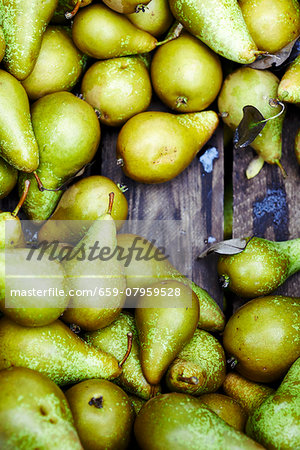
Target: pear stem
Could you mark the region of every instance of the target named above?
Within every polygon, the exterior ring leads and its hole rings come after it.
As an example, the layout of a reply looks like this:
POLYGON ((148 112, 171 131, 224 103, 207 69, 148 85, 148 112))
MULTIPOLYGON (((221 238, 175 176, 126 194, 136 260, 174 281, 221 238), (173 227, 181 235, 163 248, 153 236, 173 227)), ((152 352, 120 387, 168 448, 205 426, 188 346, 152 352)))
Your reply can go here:
POLYGON ((182 381, 186 383, 194 385, 198 385, 199 384, 199 380, 198 378, 194 376, 188 377, 184 377, 181 375, 177 377, 177 380, 182 381))
POLYGON ((282 174, 283 178, 286 178, 287 176, 287 174, 280 161, 278 160, 277 159, 276 163, 278 167, 279 167, 282 174))
POLYGON ((26 180, 25 183, 24 189, 21 197, 16 207, 12 213, 12 216, 16 217, 18 214, 20 210, 24 203, 28 193, 29 189, 31 183, 30 180, 26 180))
POLYGON ((132 346, 133 337, 133 333, 132 332, 128 332, 127 335, 127 350, 125 355, 121 362, 119 364, 120 369, 123 366, 127 359, 130 354, 132 346))
POLYGON ((115 195, 114 192, 111 192, 109 195, 109 204, 107 213, 111 215, 112 211, 113 204, 115 195))
POLYGON ((162 41, 156 43, 156 46, 160 46, 165 44, 172 40, 173 40, 179 37, 183 29, 183 25, 181 23, 177 23, 174 27, 174 24, 173 26, 168 34, 166 39, 162 41))
POLYGON ((73 18, 76 14, 77 13, 82 2, 82 0, 78 0, 74 8, 71 12, 66 12, 65 14, 65 18, 69 20, 73 18))
POLYGON ((37 182, 39 191, 43 192, 45 188, 44 187, 36 171, 34 171, 33 174, 37 182))

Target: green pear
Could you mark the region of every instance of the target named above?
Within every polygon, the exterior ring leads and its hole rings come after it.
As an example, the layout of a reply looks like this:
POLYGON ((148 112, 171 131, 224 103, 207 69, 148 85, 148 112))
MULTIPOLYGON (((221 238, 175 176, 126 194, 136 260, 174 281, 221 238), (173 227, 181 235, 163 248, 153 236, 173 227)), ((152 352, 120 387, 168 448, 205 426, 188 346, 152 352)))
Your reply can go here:
POLYGON ((239 296, 247 298, 251 298, 271 293, 278 287, 285 282, 287 278, 300 270, 300 238, 286 241, 276 242, 261 238, 255 237, 251 238, 246 238, 247 244, 245 249, 241 253, 233 255, 223 255, 219 257, 217 268, 221 284, 239 296))
POLYGON ((123 15, 119 14, 102 4, 95 4, 85 8, 76 15, 72 29, 73 40, 76 46, 84 53, 96 59, 108 59, 116 57, 149 52, 155 48, 157 42, 155 38, 148 33, 138 29, 123 15))
POLYGON ((123 388, 127 392, 144 399, 147 400, 152 396, 156 395, 160 388, 159 386, 153 386, 148 383, 143 374, 139 357, 140 347, 134 317, 127 312, 122 312, 116 320, 105 328, 85 334, 84 337, 88 343, 114 356, 117 360, 121 360, 127 349, 127 341, 126 334, 132 333, 132 346, 130 354, 127 359, 120 376, 113 381, 123 388))
POLYGON ((300 397, 300 386, 299 382, 300 372, 300 358, 298 358, 289 370, 277 391, 267 398, 253 413, 250 417, 247 423, 246 430, 247 434, 269 449, 279 449, 294 450, 299 447, 300 433, 299 417, 300 397))
POLYGON ((241 8, 244 19, 251 35, 257 46, 260 50, 274 54, 293 41, 300 35, 300 10, 299 3, 294 0, 239 0, 239 4, 241 8))
POLYGON ((18 324, 23 326, 34 327, 47 325, 58 319, 68 305, 69 299, 66 276, 62 266, 58 261, 49 260, 46 256, 40 260, 33 258, 28 261, 29 249, 21 248, 9 250, 0 253, 0 309, 5 315, 18 324), (47 293, 44 296, 32 295, 33 286, 36 291, 43 290, 47 293), (18 276, 12 275, 12 264, 14 273, 18 274, 18 276), (61 292, 59 294, 52 295, 52 291, 55 293, 61 292), (34 282, 31 281, 34 276, 34 282))
MULTIPOLYGON (((38 185, 34 180, 34 175, 30 175, 31 186, 24 205, 24 211, 30 220, 44 220, 48 218, 55 208, 63 192, 57 189, 84 166, 92 160, 98 148, 100 137, 100 126, 96 115, 92 107, 85 102, 69 92, 57 92, 43 97, 35 102, 32 107, 32 122, 40 152, 40 163, 36 172, 44 188, 52 190, 53 191, 40 191, 38 185)), ((23 189, 25 176, 21 175, 19 182, 19 190, 23 189)))
MULTIPOLYGON (((233 130, 237 128, 243 117, 243 108, 248 105, 252 105, 258 109, 266 120, 278 114, 281 110, 281 105, 271 106, 269 102, 277 97, 277 91, 279 83, 279 79, 271 72, 267 70, 259 70, 246 67, 242 67, 226 77, 221 90, 218 100, 218 106, 224 122, 233 130)), ((280 166, 280 161, 282 149, 282 130, 284 114, 269 121, 250 145, 264 161, 270 164, 276 164, 280 166)))
POLYGON ((138 288, 145 288, 163 280, 177 280, 187 285, 194 291, 197 296, 201 313, 198 325, 199 328, 214 332, 219 332, 223 330, 225 325, 224 315, 217 304, 207 292, 182 275, 151 242, 138 235, 130 234, 118 234, 117 238, 118 242, 118 247, 123 250, 124 255, 120 257, 124 265, 127 287, 132 290, 138 288), (133 248, 137 248, 140 253, 140 258, 132 257, 127 264, 126 255, 130 255, 133 248))
POLYGON ((247 418, 247 416, 243 409, 237 401, 232 398, 222 394, 216 393, 210 393, 199 396, 199 400, 205 404, 220 417, 228 424, 239 431, 243 431, 244 429, 247 418))
POLYGON ((118 377, 122 370, 117 361, 114 357, 91 346, 74 334, 68 327, 58 320, 46 326, 36 327, 23 327, 13 322, 7 318, 3 317, 0 321, 0 370, 15 366, 24 367, 36 370, 46 375, 58 385, 64 385, 77 382, 85 379, 96 378, 101 378, 112 379, 118 377))
POLYGON ((169 0, 171 10, 175 18, 192 34, 209 46, 212 50, 230 60, 243 64, 248 64, 253 62, 259 53, 246 25, 240 8, 236 0, 169 0))
POLYGON ((20 171, 29 172, 35 171, 39 163, 39 157, 38 146, 33 132, 30 114, 28 98, 24 89, 19 81, 7 72, 0 70, 0 124, 1 156, 11 165, 20 171))
POLYGON ((142 399, 141 398, 134 395, 130 395, 129 393, 128 397, 131 402, 131 404, 134 410, 135 414, 135 415, 139 415, 138 414, 143 406, 146 402, 146 400, 142 399))
POLYGON ((274 389, 266 385, 253 382, 243 377, 239 373, 231 372, 226 375, 222 388, 226 395, 234 399, 241 405, 243 409, 248 415, 252 413, 255 409, 259 407, 264 400, 274 393, 274 389))
POLYGON ((22 83, 27 93, 30 100, 35 100, 48 94, 60 91, 70 91, 74 86, 78 80, 82 72, 85 61, 85 57, 75 46, 68 32, 61 27, 48 26, 43 36, 41 47, 37 60, 32 72, 22 83))
POLYGON ((0 62, 1 62, 4 56, 5 52, 5 46, 6 48, 4 33, 3 34, 3 29, 0 25, 0 62))
POLYGON ((183 31, 177 39, 172 40, 158 48, 154 55, 151 66, 151 78, 155 92, 162 101, 170 108, 176 111, 185 112, 195 112, 204 110, 215 100, 222 84, 222 70, 220 61, 217 55, 211 51, 208 47, 196 38, 188 33, 183 31))
POLYGON ((238 309, 229 320, 226 325, 223 336, 223 345, 230 359, 236 363, 236 370, 243 376, 253 381, 260 382, 269 382, 276 381, 285 374, 291 365, 300 356, 300 336, 298 332, 298 326, 300 318, 300 298, 274 295, 251 300, 238 309))
POLYGON ((279 84, 278 89, 278 98, 283 101, 298 104, 300 104, 300 55, 299 55, 288 68, 282 78, 279 84))
POLYGON ((56 240, 67 243, 76 244, 84 235, 94 220, 107 211, 109 202, 109 193, 114 192, 114 200, 111 213, 112 218, 115 220, 117 229, 121 228, 123 221, 127 218, 128 208, 127 200, 120 187, 107 177, 95 175, 81 179, 64 192, 55 210, 49 220, 40 229, 38 237, 40 242, 44 240, 51 242, 56 240))
POLYGON ((170 364, 185 345, 192 337, 199 321, 199 303, 196 295, 190 288, 176 281, 162 281, 152 285, 149 292, 138 299, 137 307, 135 311, 136 325, 138 330, 140 345, 140 357, 142 369, 145 377, 150 384, 154 385, 158 384, 170 364), (172 297, 165 297, 165 292, 172 292, 172 297), (179 295, 176 294, 178 290, 179 295), (166 298, 168 302, 166 305, 166 298))
POLYGON ((108 211, 96 219, 85 235, 74 248, 69 258, 64 261, 63 264, 69 280, 69 284, 72 290, 70 305, 63 315, 62 319, 69 323, 74 323, 85 330, 92 331, 105 327, 114 321, 121 311, 126 299, 126 281, 123 266, 117 257, 116 250, 117 245, 116 228, 114 221, 111 216, 114 194, 111 193, 108 211), (86 251, 86 257, 77 259, 77 255, 81 254, 86 251), (92 250, 92 253, 87 254, 87 249, 92 250), (82 298, 82 293, 86 294, 82 298))
POLYGON ((134 412, 130 400, 126 394, 121 388, 106 380, 91 379, 79 383, 67 390, 65 394, 68 400, 73 416, 76 428, 83 446, 85 450, 127 449, 129 445, 129 442, 134 420, 134 412))
POLYGON ((23 80, 30 74, 33 69, 39 53, 42 41, 43 34, 57 6, 58 0, 44 0, 42 6, 40 0, 1 0, 0 5, 0 12, 2 25, 6 43, 6 48, 4 62, 7 70, 19 80, 23 80))
POLYGON ((214 392, 218 390, 224 381, 226 373, 226 362, 224 350, 218 340, 213 336, 207 332, 202 330, 196 330, 192 338, 177 355, 169 367, 166 376, 166 381, 168 388, 172 391, 180 392, 188 394, 197 395, 214 392))
POLYGON ((198 152, 209 139, 217 128, 219 121, 217 114, 213 111, 208 111, 178 115, 157 111, 149 111, 138 114, 130 119, 122 128, 119 134, 117 142, 117 157, 122 162, 125 175, 136 181, 149 184, 169 181, 181 173, 192 161, 198 152))
POLYGON ((299 128, 296 135, 295 142, 295 153, 299 166, 300 164, 300 128, 299 128))
POLYGON ((167 449, 178 450, 186 449, 193 450, 235 450, 246 450, 264 448, 262 446, 227 424, 205 405, 200 403, 198 399, 188 395, 176 393, 171 393, 158 396, 148 401, 141 410, 136 419, 134 427, 135 436, 139 445, 142 450, 163 450, 167 449))
POLYGON ((136 27, 149 33, 153 36, 158 37, 165 33, 169 28, 173 21, 173 17, 170 10, 169 5, 167 0, 151 0, 146 7, 141 6, 137 8, 133 13, 127 15, 127 17, 136 27))
POLYGON ((146 6, 150 1, 151 0, 142 0, 142 2, 139 2, 139 0, 104 0, 104 3, 111 9, 122 14, 127 14, 135 12, 137 9, 141 8, 145 8, 146 6))
POLYGON ((120 126, 133 116, 147 109, 150 103, 152 94, 152 90, 150 78, 147 68, 141 59, 135 56, 127 57, 115 58, 103 61, 99 61, 92 65, 85 74, 82 81, 81 89, 84 99, 98 111, 100 123, 110 126, 120 126))
POLYGON ((0 372, 1 389, 0 394, 0 416, 1 420, 0 431, 0 438, 1 448, 9 450, 25 449, 29 450, 54 448, 58 450, 83 450, 77 433, 68 403, 64 394, 49 378, 33 370, 19 367, 12 367, 0 372))
POLYGON ((89 5, 94 0, 58 0, 58 4, 53 16, 51 20, 51 22, 60 24, 64 24, 67 20, 73 19, 74 17, 77 13, 79 9, 79 8, 84 7, 89 5))
POLYGON ((2 199, 6 197, 12 191, 15 186, 17 182, 18 177, 18 173, 17 169, 16 169, 7 163, 4 159, 0 158, 0 199, 2 199))

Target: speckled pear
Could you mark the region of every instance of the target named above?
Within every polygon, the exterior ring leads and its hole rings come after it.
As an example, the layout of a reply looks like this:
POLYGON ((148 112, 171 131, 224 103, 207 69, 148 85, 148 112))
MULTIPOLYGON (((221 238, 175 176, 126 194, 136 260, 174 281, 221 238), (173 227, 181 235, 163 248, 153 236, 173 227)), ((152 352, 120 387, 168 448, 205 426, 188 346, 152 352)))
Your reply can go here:
POLYGON ((300 270, 300 238, 285 241, 277 242, 257 237, 247 238, 247 244, 245 249, 239 254, 227 256, 223 255, 219 257, 217 268, 222 285, 241 297, 250 298, 268 294, 272 292, 283 283, 287 278, 300 270))
POLYGON ((218 393, 210 393, 199 396, 199 401, 205 404, 220 417, 229 425, 242 432, 244 429, 247 418, 247 416, 241 405, 237 401, 232 398, 222 394, 218 393))
POLYGON ((12 190, 15 186, 17 182, 18 177, 18 173, 17 169, 16 169, 7 163, 4 159, 0 158, 0 199, 5 198, 12 190))
POLYGON ((32 327, 24 327, 19 325, 4 317, 0 319, 0 370, 8 368, 12 366, 16 366, 34 369, 46 375, 58 385, 64 385, 78 382, 85 379, 98 378, 113 379, 120 375, 122 370, 119 366, 118 362, 114 357, 91 346, 74 334, 68 327, 58 320, 49 325, 34 328, 32 327))
POLYGON ((111 9, 115 11, 123 14, 127 14, 135 12, 137 9, 145 7, 150 1, 151 0, 141 0, 143 1, 137 0, 104 0, 103 2, 111 9))
POLYGON ((1 419, 0 432, 1 448, 8 450, 25 449, 47 449, 51 447, 57 450, 83 450, 73 420, 69 405, 63 392, 47 377, 33 370, 19 367, 12 367, 0 372, 1 389, 0 394, 0 415, 1 419))
POLYGON ((158 384, 170 364, 173 360, 192 337, 199 321, 199 303, 196 295, 190 288, 176 281, 162 281, 151 286, 151 292, 147 295, 141 296, 138 301, 135 311, 136 326, 137 326, 140 344, 140 357, 142 369, 145 377, 150 384, 154 385, 158 384), (169 288, 174 293, 173 298, 169 296, 167 305, 163 290, 167 293, 169 288), (179 289, 179 296, 175 296, 175 289, 179 289), (158 289, 158 295, 154 292, 155 287, 158 289))
POLYGON ((134 412, 130 401, 127 395, 121 388, 106 380, 93 379, 84 381, 68 389, 65 394, 69 403, 73 416, 76 428, 82 444, 85 450, 98 450, 113 449, 124 450, 128 448, 134 419, 134 412))
POLYGON ((185 449, 194 450, 221 450, 238 450, 263 449, 263 447, 239 431, 230 426, 219 417, 205 405, 200 403, 198 399, 188 395, 176 393, 171 393, 158 396, 148 401, 141 410, 136 419, 134 427, 134 431, 139 447, 143 450, 162 450, 166 449, 179 450, 185 449))
POLYGON ((18 80, 4 70, 0 70, 0 127, 1 155, 8 163, 17 169, 24 172, 32 172, 37 169, 39 162, 39 154, 38 147, 32 127, 28 98, 26 92, 18 80))
POLYGON ((139 6, 133 14, 128 14, 127 17, 136 27, 145 31, 156 37, 160 36, 166 32, 169 28, 174 20, 170 10, 168 0, 151 0, 145 8, 139 6))
POLYGON ((57 6, 58 0, 44 0, 41 6, 40 0, 1 0, 0 5, 0 12, 2 25, 6 43, 6 48, 4 60, 5 65, 8 71, 18 79, 21 80, 25 79, 32 71, 40 50, 43 34, 57 6))
POLYGON ((182 349, 169 367, 166 376, 166 382, 170 391, 180 392, 193 395, 199 395, 214 392, 218 390, 224 381, 226 373, 226 360, 224 351, 221 345, 217 339, 206 331, 197 329, 192 338, 182 349))
POLYGON ((219 121, 217 114, 213 111, 208 111, 176 115, 165 112, 153 111, 148 111, 136 115, 127 121, 119 133, 117 143, 117 157, 122 165, 125 175, 136 181, 149 184, 166 182, 177 176, 189 165, 203 146, 209 139, 217 128, 219 121))
POLYGON ((213 50, 217 53, 226 58, 242 64, 248 64, 254 61, 259 53, 246 25, 240 8, 236 0, 170 0, 169 4, 172 12, 176 19, 192 34, 201 40, 213 50))
POLYGON ((143 406, 146 402, 146 400, 141 399, 141 398, 134 395, 129 394, 128 397, 130 400, 135 413, 135 415, 139 415, 138 414, 143 406))
POLYGON ((238 309, 230 318, 226 325, 223 336, 223 345, 230 361, 234 361, 236 370, 243 376, 252 381, 266 383, 275 381, 284 376, 292 364, 300 355, 300 336, 299 332, 300 312, 300 298, 272 295, 251 300, 238 309))
POLYGON ((265 448, 272 449, 279 449, 293 450, 299 447, 300 432, 299 415, 300 383, 299 385, 300 369, 300 358, 298 358, 289 370, 283 381, 275 393, 270 396, 262 403, 260 407, 256 409, 250 417, 247 423, 246 430, 247 434, 262 444, 265 448))
POLYGON ((148 383, 143 374, 139 356, 140 348, 135 321, 133 316, 126 312, 122 312, 114 322, 106 327, 97 331, 87 333, 83 336, 87 341, 95 347, 112 355, 120 361, 126 352, 127 346, 127 333, 133 333, 133 338, 131 351, 123 367, 122 374, 113 381, 122 387, 127 392, 146 400, 155 395, 160 390, 160 386, 153 386, 148 383))
POLYGON ((156 47, 157 39, 146 32, 138 29, 127 19, 125 15, 119 14, 102 4, 96 4, 84 8, 76 15, 72 29, 73 40, 76 46, 84 53, 96 59, 108 59, 116 57, 150 52, 156 47))
POLYGON ((5 52, 5 48, 6 44, 5 43, 5 39, 3 31, 3 29, 4 28, 0 27, 0 62, 1 62, 4 56, 5 52))
POLYGON ((291 103, 300 104, 300 55, 298 55, 294 62, 289 66, 282 78, 279 84, 278 89, 278 98, 283 101, 291 103))
MULTIPOLYGON (((55 208, 63 192, 56 189, 78 172, 81 168, 92 160, 98 148, 100 137, 100 126, 94 110, 90 105, 68 92, 56 92, 45 96, 36 101, 32 107, 32 120, 34 132, 38 143, 40 154, 40 162, 37 173, 45 189, 54 189, 54 191, 40 191, 34 175, 30 175, 31 184, 29 192, 24 205, 24 210, 28 218, 32 220, 44 220, 48 218, 55 208)), ((23 190, 25 176, 21 175, 19 182, 19 191, 23 190)))
POLYGON ((243 409, 248 415, 254 412, 254 410, 260 406, 263 401, 276 391, 272 388, 263 384, 253 382, 243 377, 239 374, 235 372, 231 372, 226 375, 222 388, 226 395, 227 395, 234 399, 241 405, 243 409))

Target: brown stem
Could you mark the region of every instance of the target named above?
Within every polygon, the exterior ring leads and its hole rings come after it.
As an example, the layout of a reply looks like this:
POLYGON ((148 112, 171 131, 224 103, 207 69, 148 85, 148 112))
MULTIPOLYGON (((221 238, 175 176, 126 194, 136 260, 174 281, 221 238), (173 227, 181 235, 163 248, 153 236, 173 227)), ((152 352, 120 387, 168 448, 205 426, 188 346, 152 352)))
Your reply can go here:
POLYGON ((171 28, 166 38, 162 41, 156 43, 156 46, 160 46, 165 44, 172 40, 173 40, 179 37, 183 29, 183 25, 181 23, 177 22, 175 22, 175 23, 171 28))
POLYGON ((198 378, 194 376, 188 377, 184 377, 181 375, 180 374, 177 378, 177 380, 182 381, 189 384, 195 385, 199 384, 199 380, 198 378))
POLYGON ((34 171, 33 174, 36 180, 38 185, 38 188, 42 193, 45 189, 36 171, 34 171))
POLYGON ((130 333, 127 333, 127 350, 125 355, 121 362, 119 364, 120 369, 123 366, 127 359, 130 354, 132 346, 133 335, 132 332, 128 332, 130 333))
POLYGON ((72 19, 76 14, 77 13, 82 2, 82 0, 78 0, 74 8, 71 12, 66 12, 65 14, 65 18, 68 19, 72 19))
POLYGON ((23 205, 28 193, 29 189, 31 183, 30 180, 26 180, 24 184, 25 184, 23 192, 21 197, 16 207, 12 213, 12 216, 16 217, 18 214, 22 206, 23 205))
POLYGON ((114 196, 115 196, 114 192, 111 192, 109 195, 109 204, 107 213, 110 214, 112 213, 112 209, 114 200, 114 196))

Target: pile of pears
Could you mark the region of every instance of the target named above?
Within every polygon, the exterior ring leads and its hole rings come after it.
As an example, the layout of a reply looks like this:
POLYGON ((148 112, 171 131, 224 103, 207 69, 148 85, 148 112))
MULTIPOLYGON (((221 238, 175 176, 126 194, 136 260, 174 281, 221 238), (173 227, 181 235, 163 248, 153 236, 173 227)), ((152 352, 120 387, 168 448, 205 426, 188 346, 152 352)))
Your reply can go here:
MULTIPOLYGON (((300 238, 278 243, 254 236, 240 254, 219 256, 218 273, 221 286, 245 299, 245 304, 227 318, 210 294, 185 276, 144 236, 121 232, 129 210, 124 188, 96 169, 93 176, 83 176, 87 166, 101 158, 101 131, 112 127, 119 130, 114 159, 126 176, 142 184, 170 182, 187 168, 219 127, 220 118, 241 140, 241 126, 248 106, 256 111, 240 146, 250 145, 256 154, 246 172, 248 179, 256 176, 266 162, 286 175, 281 162, 283 122, 287 105, 300 105, 300 56, 288 59, 278 79, 271 67, 261 70, 256 64, 273 56, 276 60, 294 44, 300 33, 300 6, 298 0, 104 0, 100 2, 89 0, 0 0, 0 199, 18 192, 20 198, 12 212, 0 211, 0 447, 6 450, 93 450, 137 448, 148 450, 299 449, 300 298, 277 295, 274 291, 300 268, 300 238), (133 259, 129 264, 118 255, 120 248, 128 252, 137 240, 148 259, 133 259), (96 242, 99 249, 109 249, 109 257, 80 259, 81 249, 92 248, 96 242), (18 216, 21 208, 35 231, 29 236, 18 216), (47 293, 39 297, 29 294, 31 288, 47 293), (56 246, 45 248, 41 258, 38 250, 46 242, 56 246), (153 94, 161 106, 152 110, 153 94)), ((295 164, 300 162, 300 129, 295 140, 295 164)))

